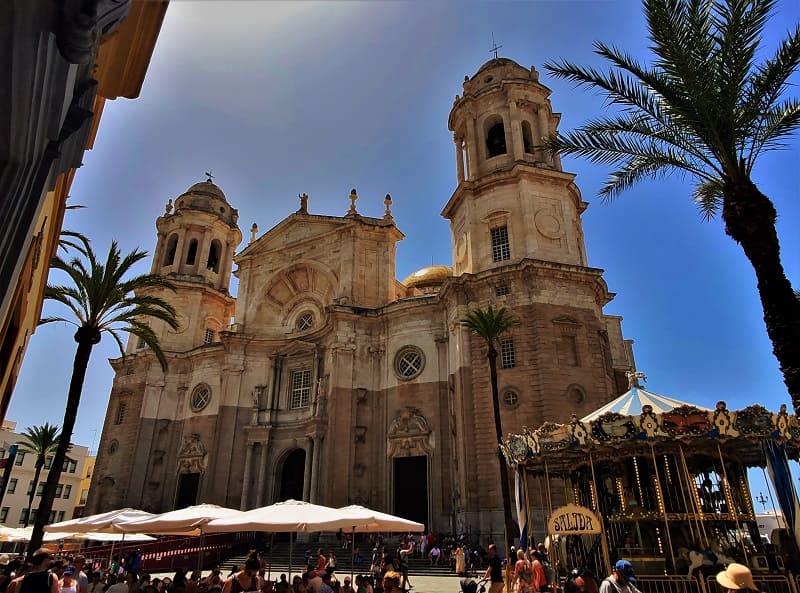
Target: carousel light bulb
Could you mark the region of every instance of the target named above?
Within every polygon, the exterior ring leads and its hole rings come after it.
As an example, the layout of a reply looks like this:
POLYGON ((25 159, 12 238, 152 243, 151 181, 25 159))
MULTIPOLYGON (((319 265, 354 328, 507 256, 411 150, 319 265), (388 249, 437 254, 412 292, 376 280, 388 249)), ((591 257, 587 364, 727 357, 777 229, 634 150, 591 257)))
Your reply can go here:
POLYGON ((693 497, 697 508, 698 512, 702 513, 702 505, 699 494, 697 482, 697 478, 693 474, 689 474, 690 480, 695 486, 692 490, 693 497))
POLYGON ((748 490, 746 482, 743 476, 740 476, 739 481, 740 485, 740 489, 743 495, 745 502, 747 511, 750 519, 754 519, 755 515, 751 497, 748 490))
POLYGON ((666 479, 668 484, 672 484, 672 478, 669 463, 668 457, 666 454, 662 457, 664 458, 664 463, 666 479))
POLYGON ((637 488, 639 493, 639 497, 642 504, 644 503, 644 499, 639 470, 638 460, 636 456, 633 457, 634 470, 637 484, 637 488))
POLYGON ((577 486, 573 486, 573 493, 574 505, 579 506, 580 504, 578 487, 577 486))
POLYGON ((617 492, 620 504, 621 513, 625 508, 624 492, 623 483, 622 478, 617 478, 616 481, 617 492))
POLYGON ((657 538, 657 542, 659 550, 659 553, 662 554, 664 553, 661 535, 660 532, 660 528, 657 527, 656 530, 657 538))
POLYGON ((596 488, 594 482, 590 482, 590 495, 592 507, 595 510, 599 509, 598 508, 597 503, 597 499, 596 488))
POLYGON ((660 514, 665 515, 665 508, 662 490, 661 490, 659 482, 654 477, 653 480, 657 498, 657 502, 660 514))

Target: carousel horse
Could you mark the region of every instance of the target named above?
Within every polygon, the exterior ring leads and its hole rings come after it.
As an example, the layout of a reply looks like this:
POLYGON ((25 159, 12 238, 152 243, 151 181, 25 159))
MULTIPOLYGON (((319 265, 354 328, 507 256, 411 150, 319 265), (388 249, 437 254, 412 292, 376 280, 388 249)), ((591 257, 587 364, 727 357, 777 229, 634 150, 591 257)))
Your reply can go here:
POLYGON ((690 550, 682 546, 678 551, 679 556, 687 561, 689 565, 688 576, 692 577, 693 572, 697 569, 703 567, 727 566, 727 565, 735 562, 735 560, 721 551, 709 549, 701 550, 694 549, 690 550))

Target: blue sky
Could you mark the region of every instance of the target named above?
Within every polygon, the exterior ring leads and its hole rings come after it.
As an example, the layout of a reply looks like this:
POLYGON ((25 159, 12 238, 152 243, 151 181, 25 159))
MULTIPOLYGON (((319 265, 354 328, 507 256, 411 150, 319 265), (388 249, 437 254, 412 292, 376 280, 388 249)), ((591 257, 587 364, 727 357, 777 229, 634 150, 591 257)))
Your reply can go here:
MULTIPOLYGON (((393 195, 393 215, 405 238, 398 246, 397 278, 433 263, 451 264, 449 227, 439 213, 456 186, 455 156, 446 118, 465 75, 471 76, 490 57, 491 35, 501 44, 500 55, 540 70, 555 109, 563 114, 560 129, 565 131, 602 112, 600 97, 547 76, 542 63, 563 57, 580 64, 596 63, 591 42, 602 39, 646 59, 646 29, 639 2, 633 0, 524 2, 415 1, 409 2, 197 2, 172 0, 140 98, 107 103, 94 149, 86 153, 71 190, 71 201, 89 208, 68 213, 66 227, 87 233, 100 253, 116 238, 124 251, 155 248, 155 221, 168 199, 176 197, 211 169, 232 205, 239 210, 245 244, 253 221, 264 232, 298 208, 297 194, 308 193, 311 213, 344 215, 351 187, 358 189, 360 213, 381 216, 385 193, 393 195)), ((704 221, 690 200, 691 183, 678 177, 640 185, 606 205, 595 197, 608 169, 565 157, 563 169, 578 174, 576 181, 589 207, 583 217, 589 264, 604 270, 609 289, 618 295, 605 312, 623 316, 624 336, 634 340, 637 365, 649 376, 648 390, 710 407, 721 398, 734 408, 758 402, 774 410, 789 400, 765 331, 752 270, 739 247, 724 234, 720 220, 704 221)), ((40 328, 31 340, 7 418, 23 427, 44 422, 61 423, 74 350, 71 328, 54 324, 40 328)), ((800 285, 800 155, 800 139, 793 138, 786 150, 767 155, 755 171, 755 182, 777 205, 784 267, 796 286, 800 285)), ((113 375, 107 359, 118 354, 108 337, 93 352, 73 441, 94 448, 98 443, 113 375)), ((770 50, 800 19, 800 2, 781 0, 764 44, 770 50)))

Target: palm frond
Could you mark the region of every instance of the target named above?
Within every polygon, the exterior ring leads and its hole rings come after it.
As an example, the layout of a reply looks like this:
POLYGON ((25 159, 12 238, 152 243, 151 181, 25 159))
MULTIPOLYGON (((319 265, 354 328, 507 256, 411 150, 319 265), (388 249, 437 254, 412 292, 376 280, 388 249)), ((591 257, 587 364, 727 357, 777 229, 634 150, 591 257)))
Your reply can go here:
POLYGON ((38 321, 38 325, 43 325, 58 322, 62 322, 80 327, 81 325, 72 320, 61 317, 55 316, 46 316, 48 317, 43 317, 38 321))
POLYGON ((476 309, 470 312, 461 320, 461 324, 466 327, 474 334, 484 339, 490 350, 496 349, 502 335, 506 333, 513 327, 520 324, 519 320, 507 311, 506 307, 501 307, 496 310, 490 305, 485 309, 476 309))
POLYGON ((749 159, 747 163, 747 173, 751 170, 757 156, 764 150, 772 150, 786 147, 783 141, 800 129, 800 100, 791 99, 765 112, 760 121, 760 128, 752 140, 749 159))
POLYGON ((124 330, 142 339, 145 343, 155 355, 160 364, 162 370, 166 372, 168 365, 165 355, 161 347, 157 336, 149 326, 136 320, 131 320, 124 330))
POLYGON ((80 232, 67 230, 62 230, 60 233, 58 245, 60 249, 67 251, 70 249, 77 251, 85 255, 87 247, 90 242, 86 236, 80 232))
POLYGON ((693 199, 703 215, 707 220, 713 218, 720 208, 722 204, 723 196, 723 181, 720 179, 702 182, 696 185, 693 194, 693 199))
MULTIPOLYGON (((78 327, 111 333, 123 353, 124 348, 118 334, 121 330, 140 336, 156 354, 161 364, 166 366, 166 359, 159 349, 157 335, 146 323, 146 319, 158 319, 174 330, 179 327, 176 309, 163 298, 146 292, 153 288, 175 290, 174 285, 163 277, 148 274, 125 278, 135 264, 147 257, 147 253, 137 249, 123 256, 116 242, 112 242, 106 256, 106 262, 100 262, 89 245, 84 258, 75 258, 69 262, 57 257, 53 267, 65 272, 72 281, 72 286, 48 286, 44 296, 69 308, 78 320, 78 327)), ((42 320, 43 324, 58 320, 69 321, 62 317, 49 317, 42 320)))

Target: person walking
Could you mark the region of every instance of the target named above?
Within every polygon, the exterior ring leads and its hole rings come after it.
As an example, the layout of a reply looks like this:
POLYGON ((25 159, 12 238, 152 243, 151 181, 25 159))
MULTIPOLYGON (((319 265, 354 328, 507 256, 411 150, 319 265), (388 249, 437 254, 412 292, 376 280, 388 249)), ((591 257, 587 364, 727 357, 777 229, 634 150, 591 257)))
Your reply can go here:
POLYGON ((501 593, 504 588, 502 565, 502 561, 497 554, 496 545, 491 543, 488 548, 488 566, 484 575, 484 580, 490 580, 490 587, 488 593, 501 593))
POLYGON ((539 589, 534 587, 534 576, 531 563, 525 557, 524 551, 521 549, 517 551, 517 560, 514 567, 514 578, 516 582, 516 593, 531 593, 539 589))

